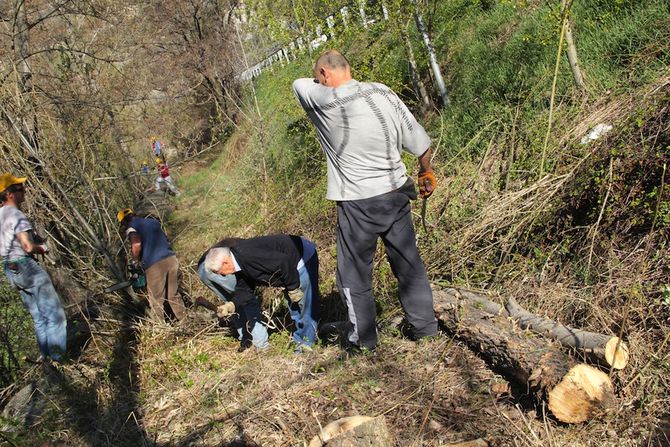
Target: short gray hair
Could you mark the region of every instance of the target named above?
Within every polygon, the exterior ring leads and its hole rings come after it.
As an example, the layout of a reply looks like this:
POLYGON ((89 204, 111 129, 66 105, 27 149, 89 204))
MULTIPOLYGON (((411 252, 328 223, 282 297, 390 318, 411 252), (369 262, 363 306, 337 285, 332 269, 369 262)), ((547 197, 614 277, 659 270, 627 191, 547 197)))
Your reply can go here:
POLYGON ((345 56, 341 54, 338 50, 331 49, 323 52, 318 58, 315 64, 315 71, 322 67, 326 67, 330 69, 346 69, 351 67, 348 61, 345 56))
POLYGON ((226 259, 231 256, 230 248, 226 247, 217 247, 210 249, 208 253, 205 258, 205 269, 212 272, 215 272, 219 270, 226 259))

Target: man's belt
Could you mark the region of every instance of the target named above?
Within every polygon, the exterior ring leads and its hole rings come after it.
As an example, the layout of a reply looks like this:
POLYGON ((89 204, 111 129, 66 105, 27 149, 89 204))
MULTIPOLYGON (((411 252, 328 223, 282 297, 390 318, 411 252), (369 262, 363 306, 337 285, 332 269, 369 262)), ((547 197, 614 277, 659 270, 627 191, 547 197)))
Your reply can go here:
POLYGON ((24 256, 10 260, 4 260, 4 264, 5 268, 7 268, 15 272, 19 270, 19 264, 24 263, 29 259, 33 259, 32 257, 28 256, 24 256))

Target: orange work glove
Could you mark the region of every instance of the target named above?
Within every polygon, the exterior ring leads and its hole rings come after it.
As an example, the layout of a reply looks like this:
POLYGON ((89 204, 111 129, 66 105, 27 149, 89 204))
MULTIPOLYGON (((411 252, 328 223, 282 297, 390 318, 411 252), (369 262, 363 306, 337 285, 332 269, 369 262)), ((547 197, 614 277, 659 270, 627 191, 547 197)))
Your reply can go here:
POLYGON ((419 194, 422 199, 425 199, 431 196, 435 189, 437 185, 437 181, 433 171, 428 171, 427 172, 419 173, 418 179, 419 189, 419 194))

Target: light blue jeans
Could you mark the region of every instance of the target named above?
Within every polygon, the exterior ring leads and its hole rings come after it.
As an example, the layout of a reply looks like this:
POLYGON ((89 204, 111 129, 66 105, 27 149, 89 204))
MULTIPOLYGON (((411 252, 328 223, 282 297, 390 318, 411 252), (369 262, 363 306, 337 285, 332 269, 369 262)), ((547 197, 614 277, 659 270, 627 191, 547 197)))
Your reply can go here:
POLYGON ((295 324, 296 328, 292 335, 293 341, 297 344, 299 349, 304 345, 311 347, 316 343, 317 335, 317 326, 319 317, 320 303, 320 296, 318 284, 318 256, 315 251, 312 256, 307 260, 303 259, 305 265, 299 269, 300 283, 300 289, 303 294, 302 300, 295 302, 288 301, 289 312, 291 317, 295 324))
MULTIPOLYGON (((237 314, 232 316, 229 320, 231 327, 236 330, 239 340, 250 339, 256 348, 262 350, 269 348, 269 339, 267 328, 261 321, 257 321, 251 328, 247 328, 248 320, 245 309, 238 309, 236 305, 236 310, 237 314)), ((231 301, 236 285, 236 279, 234 274, 228 275, 223 275, 206 270, 203 262, 201 262, 198 268, 199 277, 203 283, 215 293, 220 300, 224 302, 231 301)), ((260 315, 260 309, 257 298, 254 303, 249 303, 251 313, 260 315)))
POLYGON ((31 315, 34 322, 34 327, 38 345, 40 352, 45 358, 49 357, 56 361, 60 360, 66 351, 67 336, 66 327, 67 323, 64 309, 48 274, 36 261, 31 258, 26 257, 15 263, 17 270, 10 269, 9 264, 5 262, 5 274, 10 283, 17 288, 25 307, 31 315))

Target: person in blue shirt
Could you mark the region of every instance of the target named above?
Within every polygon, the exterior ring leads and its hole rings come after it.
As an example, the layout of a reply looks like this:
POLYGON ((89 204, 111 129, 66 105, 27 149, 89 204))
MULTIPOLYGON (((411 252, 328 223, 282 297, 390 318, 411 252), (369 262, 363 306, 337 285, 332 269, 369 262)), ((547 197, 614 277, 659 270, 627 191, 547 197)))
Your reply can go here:
POLYGON ((124 208, 117 213, 117 218, 123 231, 130 241, 131 249, 131 263, 140 264, 144 268, 147 284, 148 298, 153 318, 158 321, 165 321, 165 305, 167 301, 176 320, 183 320, 186 316, 186 310, 181 298, 177 293, 177 280, 179 264, 166 235, 158 221, 150 218, 143 218, 136 216, 131 208, 124 208))

